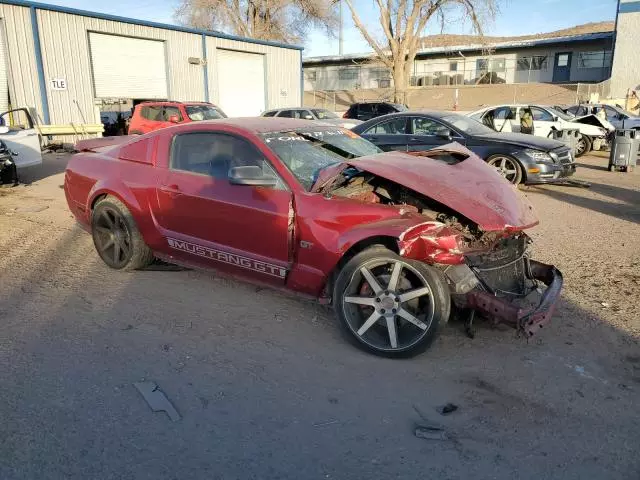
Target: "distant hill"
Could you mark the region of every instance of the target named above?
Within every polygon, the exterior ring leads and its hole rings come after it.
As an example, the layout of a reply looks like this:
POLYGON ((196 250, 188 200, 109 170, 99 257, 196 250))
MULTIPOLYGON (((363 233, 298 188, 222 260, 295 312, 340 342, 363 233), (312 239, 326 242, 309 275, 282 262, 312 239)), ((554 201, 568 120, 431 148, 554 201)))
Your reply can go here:
POLYGON ((546 33, 541 33, 518 36, 489 36, 467 35, 445 34, 434 35, 423 37, 421 41, 421 48, 445 47, 484 44, 489 45, 504 42, 526 40, 531 40, 552 38, 614 31, 615 23, 610 21, 604 22, 595 22, 546 33))

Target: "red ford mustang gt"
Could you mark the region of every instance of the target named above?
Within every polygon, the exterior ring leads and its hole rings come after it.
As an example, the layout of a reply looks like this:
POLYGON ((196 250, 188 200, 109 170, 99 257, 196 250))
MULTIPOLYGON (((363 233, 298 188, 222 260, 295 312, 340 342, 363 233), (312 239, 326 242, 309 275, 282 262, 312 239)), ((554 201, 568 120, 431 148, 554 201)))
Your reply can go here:
POLYGON ((495 321, 509 323, 529 336, 549 321, 563 283, 559 270, 527 258, 529 239, 523 231, 538 223, 530 204, 512 186, 467 149, 454 145, 414 155, 395 152, 385 153, 352 132, 317 122, 272 118, 223 119, 180 125, 133 138, 121 137, 81 141, 66 170, 64 187, 69 208, 82 226, 91 232, 97 252, 108 266, 117 269, 141 269, 157 258, 176 264, 216 269, 332 302, 338 318, 351 340, 366 349, 385 356, 408 356, 423 351, 450 316, 452 305, 468 312, 471 320, 476 312, 495 321))

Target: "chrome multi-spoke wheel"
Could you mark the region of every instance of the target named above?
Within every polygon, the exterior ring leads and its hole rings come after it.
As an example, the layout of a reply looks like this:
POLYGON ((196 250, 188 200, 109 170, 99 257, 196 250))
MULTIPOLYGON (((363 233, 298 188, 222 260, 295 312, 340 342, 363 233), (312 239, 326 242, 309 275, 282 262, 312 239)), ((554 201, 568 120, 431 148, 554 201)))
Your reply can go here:
POLYGON ((446 322, 449 314, 449 297, 445 280, 432 268, 422 263, 409 261, 398 256, 389 251, 378 248, 363 252, 346 265, 336 283, 335 300, 337 314, 348 331, 360 344, 377 353, 389 355, 400 354, 412 354, 424 350, 434 335, 439 322, 446 322))
POLYGON ((520 183, 522 179, 522 171, 518 162, 514 159, 505 155, 497 155, 490 157, 487 161, 488 165, 494 167, 498 172, 502 176, 511 183, 516 185, 520 183))
POLYGON ((97 251, 104 262, 111 268, 132 270, 142 268, 149 265, 153 260, 153 253, 145 243, 126 205, 115 197, 105 197, 96 204, 92 212, 91 225, 94 244, 97 251))

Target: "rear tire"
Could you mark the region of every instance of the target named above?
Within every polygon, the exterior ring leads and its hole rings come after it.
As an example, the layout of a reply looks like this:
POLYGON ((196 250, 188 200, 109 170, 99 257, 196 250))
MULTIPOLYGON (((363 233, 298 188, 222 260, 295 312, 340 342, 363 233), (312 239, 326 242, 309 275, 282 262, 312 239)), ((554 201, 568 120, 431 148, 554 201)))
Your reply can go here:
POLYGON ((425 351, 437 335, 440 326, 448 321, 451 309, 451 297, 446 280, 440 271, 423 263, 406 259, 383 247, 371 247, 357 254, 346 263, 338 274, 333 290, 334 308, 338 319, 348 339, 358 347, 381 356, 390 357, 410 357, 425 351))
POLYGON ((151 250, 146 244, 129 210, 123 202, 112 196, 107 196, 96 204, 93 210, 91 219, 92 233, 95 248, 99 255, 106 264, 113 269, 130 271, 144 268, 151 264, 154 258, 151 250))
POLYGON ((576 147, 576 158, 580 157, 591 151, 592 147, 592 142, 591 138, 586 135, 582 134, 580 138, 576 147))

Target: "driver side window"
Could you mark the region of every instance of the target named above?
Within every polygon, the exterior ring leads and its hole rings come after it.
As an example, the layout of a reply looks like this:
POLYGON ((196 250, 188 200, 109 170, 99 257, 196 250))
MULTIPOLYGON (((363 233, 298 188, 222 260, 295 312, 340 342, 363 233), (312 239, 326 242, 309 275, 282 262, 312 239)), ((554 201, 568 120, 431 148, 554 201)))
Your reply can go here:
POLYGON ((376 135, 391 135, 406 134, 406 119, 403 117, 382 122, 377 124, 365 132, 365 134, 376 135))
POLYGON ((532 114, 533 116, 533 120, 536 121, 553 122, 554 120, 553 116, 548 112, 545 110, 535 107, 531 107, 532 114))
MULTIPOLYGON (((171 150, 170 166, 171 170, 178 170, 202 175, 206 175, 214 178, 228 180, 229 170, 234 167, 247 166, 259 166, 264 173, 279 178, 273 168, 258 149, 246 140, 229 134, 202 132, 175 135, 171 150)), ((283 182, 279 179, 275 189, 282 190, 286 189, 283 182)))
POLYGON ((413 135, 419 135, 432 136, 436 135, 440 132, 446 127, 430 119, 422 117, 414 117, 411 119, 411 123, 413 135))

